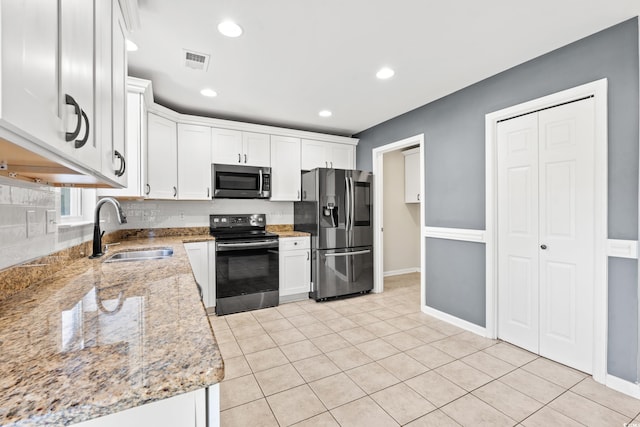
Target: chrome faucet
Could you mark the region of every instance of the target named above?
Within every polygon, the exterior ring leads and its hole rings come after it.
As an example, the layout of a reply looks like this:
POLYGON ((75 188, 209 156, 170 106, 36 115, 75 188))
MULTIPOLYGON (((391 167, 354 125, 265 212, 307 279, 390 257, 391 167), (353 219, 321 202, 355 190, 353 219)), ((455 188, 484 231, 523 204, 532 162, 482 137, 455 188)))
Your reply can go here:
POLYGON ((113 205, 116 211, 118 223, 121 224, 128 222, 119 202, 115 199, 110 197, 106 197, 99 200, 95 208, 95 220, 93 238, 93 254, 88 258, 97 258, 103 255, 102 244, 102 238, 104 231, 101 232, 99 223, 100 219, 100 212, 102 205, 108 202, 113 205))

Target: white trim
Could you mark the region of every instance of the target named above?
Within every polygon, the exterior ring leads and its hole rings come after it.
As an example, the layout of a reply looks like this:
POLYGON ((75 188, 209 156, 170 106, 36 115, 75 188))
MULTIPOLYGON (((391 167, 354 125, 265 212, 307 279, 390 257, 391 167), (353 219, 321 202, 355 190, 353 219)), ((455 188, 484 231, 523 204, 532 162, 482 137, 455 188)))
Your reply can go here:
POLYGON ((606 386, 612 389, 640 400, 640 385, 636 383, 633 383, 611 375, 606 375, 606 386))
POLYGON ((422 306, 422 312, 438 319, 446 322, 463 329, 474 333, 481 336, 487 336, 486 328, 484 328, 475 324, 451 315, 443 312, 431 307, 427 306, 422 306))
POLYGON ((437 227, 430 227, 428 226, 424 228, 424 237, 473 242, 485 243, 485 237, 486 233, 485 230, 451 228, 437 227))
MULTIPOLYGON (((383 218, 383 154, 414 145, 419 145, 420 171, 420 194, 425 194, 424 133, 407 138, 372 149, 372 159, 374 183, 374 249, 374 285, 373 292, 378 293, 383 292, 384 288, 383 253, 383 234, 382 230, 383 218)), ((425 272, 425 241, 424 236, 421 236, 420 251, 420 271, 425 272)), ((425 307, 425 275, 422 273, 420 283, 420 301, 421 307, 425 307)), ((420 229, 424 230, 425 207, 424 200, 422 196, 420 202, 420 229)))
POLYGON ((594 279, 595 284, 594 295, 594 322, 593 377, 597 382, 604 383, 606 379, 607 353, 607 219, 608 204, 607 193, 607 155, 608 151, 607 126, 607 78, 596 81, 491 113, 485 115, 486 209, 486 319, 487 336, 493 338, 497 337, 497 226, 497 213, 496 128, 498 121, 581 98, 593 95, 595 100, 595 198, 594 202, 595 206, 594 279))
POLYGON ((218 119, 179 113, 161 105, 154 103, 148 106, 148 111, 167 119, 178 123, 198 125, 234 130, 298 138, 324 142, 332 142, 356 146, 360 139, 349 137, 285 128, 243 122, 218 119))
POLYGON ((634 240, 629 240, 607 239, 607 256, 610 257, 626 258, 631 259, 638 259, 638 241, 634 240))
POLYGON ((393 270, 385 271, 383 274, 384 277, 394 276, 413 273, 418 273, 421 271, 419 267, 411 267, 413 268, 409 268, 393 270))

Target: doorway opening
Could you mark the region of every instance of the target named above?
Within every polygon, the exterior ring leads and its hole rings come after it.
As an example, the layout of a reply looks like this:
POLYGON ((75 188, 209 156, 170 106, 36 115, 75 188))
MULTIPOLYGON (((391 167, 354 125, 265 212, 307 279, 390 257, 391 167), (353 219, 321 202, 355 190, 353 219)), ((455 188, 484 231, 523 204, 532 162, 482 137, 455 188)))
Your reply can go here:
POLYGON ((375 210, 374 221, 374 292, 379 293, 384 291, 385 275, 391 285, 395 276, 411 281, 417 280, 415 276, 403 276, 407 274, 419 273, 421 307, 424 306, 425 297, 424 264, 424 134, 414 136, 373 149, 374 201, 375 210), (407 168, 408 177, 405 177, 405 164, 407 168))

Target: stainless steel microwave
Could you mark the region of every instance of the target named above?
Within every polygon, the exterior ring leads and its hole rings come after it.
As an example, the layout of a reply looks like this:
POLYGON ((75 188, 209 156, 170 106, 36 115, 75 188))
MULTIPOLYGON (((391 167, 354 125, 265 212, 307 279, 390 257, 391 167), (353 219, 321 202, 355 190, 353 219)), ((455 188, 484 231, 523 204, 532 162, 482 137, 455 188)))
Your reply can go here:
POLYGON ((271 193, 270 189, 271 185, 271 167, 258 167, 238 165, 212 164, 212 178, 213 198, 253 198, 266 199, 270 198, 271 193))

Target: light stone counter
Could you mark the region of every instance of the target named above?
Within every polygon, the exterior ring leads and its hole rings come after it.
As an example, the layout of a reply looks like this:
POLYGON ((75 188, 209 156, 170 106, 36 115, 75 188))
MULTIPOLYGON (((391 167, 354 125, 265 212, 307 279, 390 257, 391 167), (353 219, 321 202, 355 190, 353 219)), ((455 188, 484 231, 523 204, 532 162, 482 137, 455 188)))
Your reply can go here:
POLYGON ((85 257, 71 263, 37 286, 31 286, 0 302, 0 425, 30 426, 67 425, 94 418, 216 384, 224 378, 224 366, 212 328, 200 298, 183 243, 189 241, 211 240, 210 235, 197 236, 144 238, 127 240, 112 248, 113 253, 139 248, 172 247, 175 255, 166 259, 133 262, 103 263, 103 259, 91 260, 85 257))

